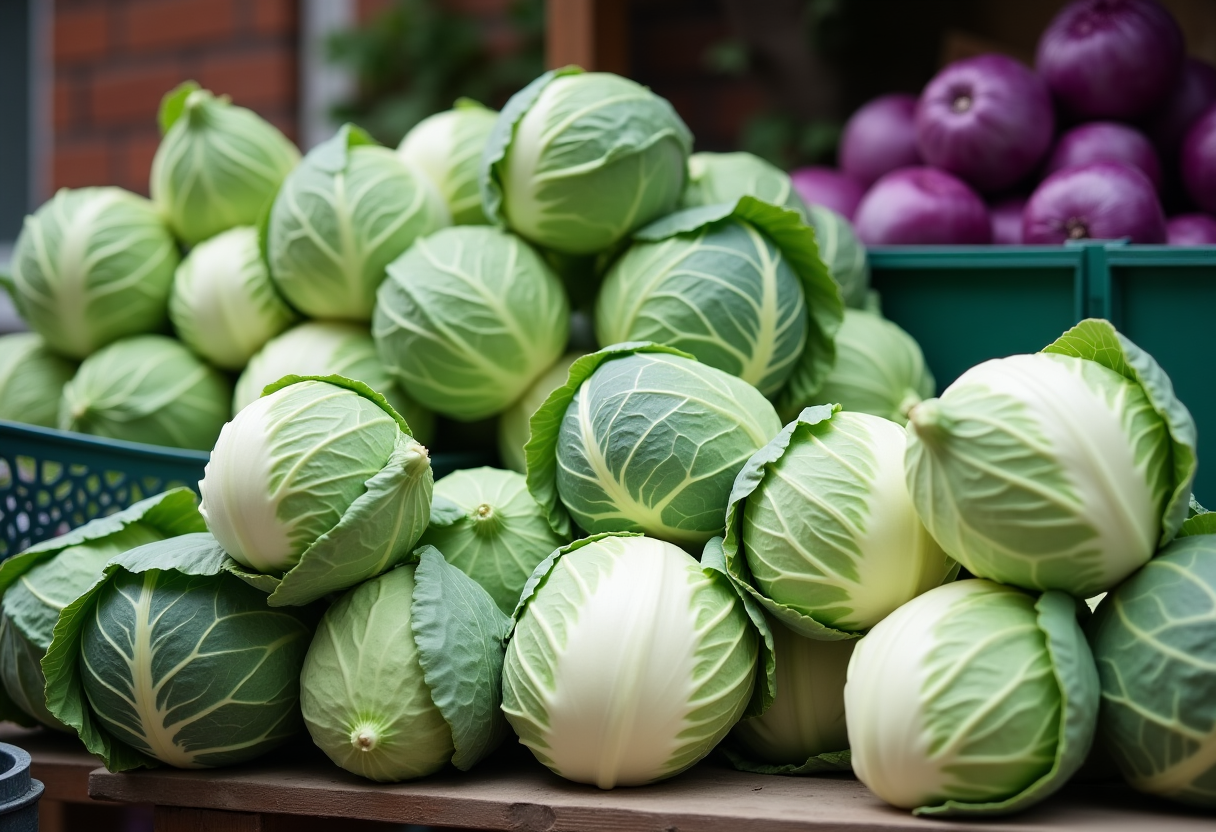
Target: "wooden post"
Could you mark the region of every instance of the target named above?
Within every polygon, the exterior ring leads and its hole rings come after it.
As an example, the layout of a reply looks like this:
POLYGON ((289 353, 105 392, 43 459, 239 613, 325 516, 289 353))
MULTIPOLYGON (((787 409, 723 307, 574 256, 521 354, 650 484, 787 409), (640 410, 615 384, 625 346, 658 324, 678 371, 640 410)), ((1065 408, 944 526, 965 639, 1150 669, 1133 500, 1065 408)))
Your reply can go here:
POLYGON ((177 807, 155 806, 154 825, 155 832, 265 832, 264 816, 260 814, 177 807))
POLYGON ((550 69, 573 64, 590 71, 608 71, 627 76, 629 68, 628 30, 629 0, 547 0, 546 61, 550 69))

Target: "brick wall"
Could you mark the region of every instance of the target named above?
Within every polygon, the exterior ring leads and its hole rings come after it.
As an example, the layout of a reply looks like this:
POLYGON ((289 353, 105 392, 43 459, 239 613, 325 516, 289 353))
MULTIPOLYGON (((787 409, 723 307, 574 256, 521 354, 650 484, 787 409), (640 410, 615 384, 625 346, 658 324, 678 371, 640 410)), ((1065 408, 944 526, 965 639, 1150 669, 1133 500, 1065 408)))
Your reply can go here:
POLYGON ((235 103, 254 109, 295 139, 297 90, 297 0, 56 0, 52 51, 54 76, 52 188, 112 183, 146 195, 151 161, 160 138, 155 119, 162 94, 189 78, 216 92, 229 94, 235 103))

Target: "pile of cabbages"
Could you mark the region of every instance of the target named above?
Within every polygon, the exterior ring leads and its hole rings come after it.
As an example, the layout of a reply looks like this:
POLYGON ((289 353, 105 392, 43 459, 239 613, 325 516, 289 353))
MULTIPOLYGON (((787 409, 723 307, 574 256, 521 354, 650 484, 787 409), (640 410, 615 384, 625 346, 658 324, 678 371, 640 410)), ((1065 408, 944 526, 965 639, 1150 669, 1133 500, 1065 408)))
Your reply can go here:
MULTIPOLYGON (((604 788, 647 784, 680 774, 716 750, 742 770, 789 774, 853 771, 884 801, 926 814, 1009 813, 1049 796, 1096 754, 1095 772, 1111 757, 1136 788, 1201 805, 1216 806, 1216 525, 1190 495, 1196 467, 1195 425, 1160 366, 1103 320, 1083 321, 1039 353, 994 360, 970 369, 939 396, 916 342, 876 312, 862 249, 841 217, 803 204, 785 174, 746 154, 692 154, 690 133, 666 101, 623 77, 568 68, 543 74, 495 114, 468 104, 420 123, 395 154, 348 126, 291 169, 251 230, 260 287, 299 314, 367 322, 382 377, 351 368, 282 363, 218 432, 199 491, 171 490, 31 548, 0 565, 0 716, 73 732, 111 768, 220 766, 252 759, 304 730, 337 766, 385 783, 475 766, 512 734, 558 776, 604 788), (455 421, 499 414, 504 468, 462 469, 435 482, 430 457, 399 397, 455 421)), ((218 216, 227 191, 205 163, 212 151, 235 168, 255 158, 217 115, 176 138, 170 125, 156 168, 195 217, 218 216)), ((35 258, 29 236, 18 249, 17 289, 73 247, 57 244, 35 258)), ((220 309, 257 310, 216 269, 205 283, 220 309)), ((56 221, 77 194, 66 194, 30 221, 69 236, 87 223, 56 221)), ((190 89, 212 115, 236 108, 190 89)), ((126 368, 122 385, 142 385, 139 367, 126 368)), ((198 241, 186 261, 229 231, 198 241)))
POLYGON ((1075 0, 1058 13, 1039 41, 1034 70, 1006 55, 986 54, 950 63, 917 95, 883 95, 860 108, 846 124, 839 149, 839 169, 812 167, 794 171, 793 178, 805 198, 831 207, 853 220, 866 245, 947 244, 1057 244, 1072 240, 1125 238, 1136 244, 1216 245, 1216 67, 1185 54, 1183 34, 1169 11, 1156 0, 1075 0))

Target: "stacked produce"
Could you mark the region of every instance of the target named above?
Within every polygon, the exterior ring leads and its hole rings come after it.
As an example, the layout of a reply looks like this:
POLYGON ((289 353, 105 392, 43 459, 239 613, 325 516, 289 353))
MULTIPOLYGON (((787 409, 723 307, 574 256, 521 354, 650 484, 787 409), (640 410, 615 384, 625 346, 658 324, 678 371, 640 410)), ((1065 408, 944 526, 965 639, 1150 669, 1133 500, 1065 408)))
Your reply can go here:
MULTIPOLYGON (((1197 462, 1195 424, 1157 363, 1103 320, 1083 321, 1041 352, 984 362, 940 394, 916 341, 877 313, 862 246, 845 217, 800 199, 789 176, 749 155, 690 154, 692 137, 666 101, 627 79, 569 68, 542 75, 495 116, 469 102, 422 123, 393 155, 350 125, 285 171, 253 230, 238 189, 215 204, 188 193, 164 203, 161 232, 204 217, 182 268, 160 302, 176 322, 217 310, 214 325, 177 324, 183 342, 139 331, 98 343, 62 396, 80 424, 138 425, 139 435, 212 449, 199 492, 171 491, 33 548, 0 566, 0 715, 73 732, 114 771, 144 766, 213 767, 250 760, 303 731, 338 766, 374 781, 394 782, 476 765, 512 734, 558 776, 606 789, 672 778, 718 749, 739 769, 792 775, 851 770, 885 802, 924 814, 1009 814, 1051 795, 1080 768, 1098 734, 1136 789, 1214 807, 1216 523, 1190 497, 1197 462), (496 416, 505 469, 473 467, 435 481, 430 452, 417 433, 428 412, 467 422, 496 416), (592 322, 599 349, 578 341, 572 308, 592 322), (232 413, 226 376, 207 361, 241 373, 232 413), (122 403, 163 394, 147 413, 122 403)), ((206 157, 175 150, 190 107, 206 148, 222 149, 243 123, 222 100, 189 88, 167 98, 166 167, 206 157)), ((947 195, 967 186, 937 168, 879 174, 881 182, 947 195)), ((983 170, 988 149, 958 137, 959 170, 983 170)), ((64 366, 26 337, 27 363, 59 379, 64 366)), ((1005 92, 1042 85, 1029 71, 1000 62, 1005 92)), ((159 194, 195 181, 160 170, 159 194)), ((150 267, 128 281, 158 289, 162 277, 150 267)), ((904 119, 907 102, 891 101, 880 115, 904 119)))
POLYGON ((1180 26, 1157 0, 1076 0, 1061 10, 1040 39, 1034 70, 1004 55, 991 54, 960 60, 942 69, 917 97, 901 94, 881 96, 857 110, 844 127, 839 152, 839 170, 808 168, 791 173, 805 200, 835 209, 857 223, 858 234, 866 244, 1058 244, 1069 240, 1129 238, 1133 243, 1216 244, 1216 67, 1185 56, 1180 26), (1176 216, 1167 226, 1164 208, 1176 216))

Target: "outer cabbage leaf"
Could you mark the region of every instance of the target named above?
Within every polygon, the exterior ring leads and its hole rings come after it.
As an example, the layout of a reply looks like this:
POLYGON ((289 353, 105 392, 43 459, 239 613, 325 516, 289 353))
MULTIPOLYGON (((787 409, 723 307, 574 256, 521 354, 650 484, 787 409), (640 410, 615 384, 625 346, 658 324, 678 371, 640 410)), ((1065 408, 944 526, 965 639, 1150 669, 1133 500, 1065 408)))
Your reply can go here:
POLYGON ((1046 348, 1043 352, 1074 356, 1093 361, 1118 373, 1141 387, 1153 408, 1166 424, 1171 438, 1174 488, 1162 516, 1160 546, 1174 537, 1186 517, 1197 465, 1197 430, 1192 416, 1175 394, 1170 378, 1153 358, 1116 330, 1110 322, 1102 319, 1088 319, 1075 326, 1046 348))
POLYGON ((800 279, 807 311, 807 335, 801 357, 777 398, 778 410, 791 414, 808 404, 836 362, 835 337, 843 318, 844 306, 839 289, 820 256, 815 232, 797 212, 778 207, 744 195, 734 202, 688 209, 669 215, 639 230, 633 237, 638 241, 655 242, 734 220, 748 223, 758 228, 775 243, 800 279))
POLYGON ((210 767, 249 759, 287 740, 298 728, 298 673, 312 630, 302 613, 266 609, 265 596, 228 575, 231 561, 209 533, 191 533, 132 549, 111 561, 87 592, 63 609, 42 666, 47 680, 47 705, 56 718, 75 729, 86 747, 112 771, 157 766, 163 761, 182 767, 210 767), (230 672, 219 673, 215 663, 227 663, 230 672))
POLYGON ((524 449, 530 438, 530 420, 552 392, 562 386, 568 378, 569 370, 573 363, 585 353, 567 353, 537 379, 519 399, 500 415, 498 426, 498 447, 501 459, 506 467, 521 474, 527 474, 527 463, 524 449))
MULTIPOLYGON (((1118 587, 1101 603, 1088 629, 1101 683, 1101 709, 1097 732, 1129 783, 1140 791, 1211 810, 1216 804, 1216 623, 1216 540, 1207 530, 1173 541, 1142 569, 1118 587)), ((1200 514, 1188 521, 1185 527, 1212 514, 1200 514)))
POLYGON ((865 248, 858 238, 851 224, 846 218, 826 207, 812 204, 807 206, 806 213, 810 225, 814 228, 819 249, 819 254, 831 275, 839 285, 843 301, 847 307, 858 309, 866 308, 870 300, 870 269, 865 248))
POLYGON ((751 196, 765 202, 792 210, 806 217, 808 208, 795 189, 788 174, 760 157, 745 152, 723 153, 701 152, 690 155, 688 163, 689 175, 681 200, 680 208, 687 208, 733 202, 743 196, 751 196))

